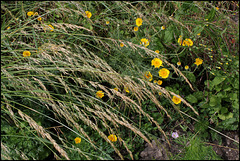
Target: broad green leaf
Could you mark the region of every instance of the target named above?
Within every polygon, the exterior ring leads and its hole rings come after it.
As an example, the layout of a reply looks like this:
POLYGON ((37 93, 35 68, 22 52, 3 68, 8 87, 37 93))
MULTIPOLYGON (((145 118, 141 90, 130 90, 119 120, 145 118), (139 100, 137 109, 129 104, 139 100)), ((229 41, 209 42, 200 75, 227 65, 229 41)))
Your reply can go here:
POLYGON ((232 105, 233 108, 238 109, 239 109, 239 104, 238 100, 235 100, 233 104, 232 105))
POLYGON ((212 84, 215 86, 219 84, 225 80, 225 78, 221 76, 219 76, 215 77, 212 81, 212 84))
POLYGON ((220 110, 222 115, 223 114, 224 114, 228 112, 228 109, 226 107, 222 107, 220 110))
POLYGON ((193 95, 199 100, 201 100, 203 97, 203 92, 201 91, 196 91, 198 92, 194 92, 193 95))
POLYGON ((193 103, 197 103, 197 98, 191 94, 187 96, 186 99, 188 102, 193 103))
POLYGON ((214 106, 218 104, 219 100, 221 101, 221 99, 219 99, 219 98, 215 96, 211 96, 210 99, 209 105, 213 107, 214 106))
POLYGON ((185 75, 191 82, 195 82, 196 80, 196 79, 195 75, 191 72, 190 72, 185 75))
POLYGON ((223 91, 228 91, 233 89, 230 87, 225 88, 223 91))
POLYGON ((165 34, 164 39, 165 43, 167 43, 171 41, 172 39, 172 32, 170 31, 166 31, 165 34))
POLYGON ((233 113, 230 113, 226 114, 218 114, 218 117, 222 120, 224 120, 229 119, 233 117, 233 113))

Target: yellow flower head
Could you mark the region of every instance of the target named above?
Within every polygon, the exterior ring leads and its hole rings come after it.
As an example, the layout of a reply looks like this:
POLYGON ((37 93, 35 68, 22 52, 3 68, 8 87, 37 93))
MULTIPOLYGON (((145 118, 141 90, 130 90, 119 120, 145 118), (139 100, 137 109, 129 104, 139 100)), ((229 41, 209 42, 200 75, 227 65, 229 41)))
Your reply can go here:
POLYGON ((120 46, 123 47, 125 45, 122 43, 120 43, 120 46))
POLYGON ((155 83, 157 83, 157 80, 152 81, 155 83))
POLYGON ((162 93, 160 92, 157 94, 162 95, 162 93))
POLYGON ((102 98, 104 95, 103 91, 97 91, 96 96, 98 98, 102 98))
POLYGON ((134 27, 134 31, 138 31, 138 27, 134 27))
POLYGON ((145 38, 141 39, 141 40, 140 44, 144 45, 146 48, 149 44, 149 43, 148 39, 145 38))
POLYGON ((216 10, 219 10, 218 6, 217 8, 216 6, 216 10))
POLYGON ((146 72, 145 72, 144 76, 150 81, 151 81, 153 77, 151 73, 148 71, 146 72))
POLYGON ((197 66, 202 64, 203 60, 199 58, 196 58, 194 65, 195 63, 197 66))
POLYGON ((30 51, 24 51, 23 53, 23 57, 27 57, 31 55, 30 51))
POLYGON ((159 70, 159 76, 163 78, 168 78, 168 77, 170 73, 170 71, 168 69, 164 68, 163 68, 159 70))
POLYGON ((200 36, 201 33, 196 34, 199 36, 200 36))
POLYGON ((106 21, 107 26, 110 22, 108 21, 106 21))
POLYGON ((181 103, 181 99, 179 97, 173 96, 172 101, 176 104, 177 104, 181 103))
POLYGON ((183 43, 183 46, 187 45, 188 46, 192 46, 193 44, 192 40, 187 38, 186 38, 183 43))
POLYGON ((124 87, 125 90, 128 94, 129 92, 129 91, 128 87, 124 87))
POLYGON ((181 35, 180 35, 178 39, 179 46, 180 45, 182 45, 183 41, 182 42, 183 39, 181 35))
POLYGON ((52 29, 49 31, 53 31, 54 27, 50 24, 48 26, 52 29))
POLYGON ((163 83, 162 80, 158 80, 157 83, 159 85, 161 85, 163 83))
POLYGON ((11 27, 7 27, 7 30, 11 29, 9 28, 11 27))
POLYGON ((42 21, 42 18, 40 17, 37 18, 38 21, 42 21))
POLYGON ((81 138, 77 137, 74 139, 76 144, 79 144, 81 142, 81 138))
POLYGON ((143 22, 141 18, 137 18, 136 20, 136 24, 138 27, 142 25, 142 21, 143 22))
POLYGON ((154 51, 158 54, 159 54, 159 50, 154 51))
POLYGON ((151 61, 151 65, 155 67, 155 68, 159 68, 160 66, 164 66, 162 64, 162 60, 158 59, 160 58, 155 58, 151 61))
POLYGON ((188 64, 187 66, 186 64, 185 69, 188 70, 189 68, 188 64))
POLYGON ((118 88, 114 88, 114 90, 118 91, 118 88))
POLYGON ((162 26, 161 29, 164 30, 165 28, 165 26, 162 26))
POLYGON ((117 140, 117 136, 113 134, 112 134, 108 136, 108 139, 112 142, 116 142, 117 140))
POLYGON ((30 16, 34 15, 34 12, 32 11, 30 11, 26 13, 28 14, 26 15, 30 16))
POLYGON ((181 64, 181 62, 177 62, 177 65, 180 66, 181 64))
POLYGON ((92 13, 88 11, 85 11, 86 16, 89 18, 92 16, 92 13))

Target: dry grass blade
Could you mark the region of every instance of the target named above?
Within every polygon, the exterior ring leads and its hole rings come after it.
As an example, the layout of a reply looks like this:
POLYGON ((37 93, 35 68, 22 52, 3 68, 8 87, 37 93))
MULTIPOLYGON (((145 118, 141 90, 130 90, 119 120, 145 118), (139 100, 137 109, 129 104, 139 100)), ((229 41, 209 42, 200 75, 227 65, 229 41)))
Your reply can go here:
POLYGON ((27 121, 29 123, 30 127, 34 128, 43 138, 47 138, 53 145, 58 152, 64 157, 68 160, 70 160, 67 154, 56 142, 50 135, 49 133, 45 131, 43 127, 39 125, 30 117, 22 112, 23 111, 18 110, 19 115, 21 116, 23 120, 27 121))
POLYGON ((199 115, 197 111, 187 102, 181 97, 176 94, 173 92, 169 91, 169 93, 175 96, 180 98, 182 102, 192 109, 196 115, 199 115))
MULTIPOLYGON (((120 152, 115 146, 107 137, 89 118, 86 118, 86 114, 84 117, 84 113, 86 113, 82 110, 79 110, 82 112, 77 113, 80 115, 78 115, 81 120, 84 121, 85 124, 89 126, 93 129, 97 131, 101 137, 105 139, 105 141, 106 141, 113 147, 115 151, 123 161, 123 157, 120 152)), ((74 104, 72 105, 76 108, 78 107, 74 104)))

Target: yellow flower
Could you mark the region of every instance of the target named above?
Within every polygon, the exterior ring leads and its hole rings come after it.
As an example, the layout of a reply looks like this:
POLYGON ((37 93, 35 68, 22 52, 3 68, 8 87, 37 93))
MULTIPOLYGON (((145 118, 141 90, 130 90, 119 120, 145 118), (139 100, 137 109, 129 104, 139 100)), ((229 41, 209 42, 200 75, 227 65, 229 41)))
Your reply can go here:
POLYGON ((170 71, 168 69, 164 68, 163 68, 159 70, 159 76, 163 78, 168 78, 168 77, 170 73, 170 71))
POLYGON ((145 72, 144 76, 150 81, 151 81, 153 77, 152 78, 152 74, 148 71, 146 72, 145 72))
POLYGON ((102 98, 104 95, 103 91, 97 91, 96 96, 98 98, 102 98))
POLYGON ((159 54, 159 50, 154 51, 158 54, 159 54))
POLYGON ((160 66, 164 66, 162 64, 162 60, 158 59, 160 58, 155 58, 151 61, 151 65, 155 67, 155 68, 159 68, 160 66))
POLYGON ((89 18, 92 16, 92 13, 88 11, 85 11, 86 16, 89 18))
POLYGON ((23 53, 23 57, 27 57, 31 55, 30 51, 24 51, 23 53))
POLYGON ((81 138, 77 137, 74 139, 76 144, 79 144, 81 142, 81 138))
POLYGON ((221 67, 217 67, 215 68, 221 69, 221 67))
POLYGON ((53 31, 54 27, 50 24, 48 26, 53 29, 49 30, 52 31, 53 31))
POLYGON ((216 10, 219 10, 218 6, 217 8, 216 6, 216 10))
POLYGON ((176 104, 177 104, 181 103, 181 99, 175 96, 173 96, 172 101, 176 104))
POLYGON ((162 80, 158 80, 157 83, 159 85, 161 85, 163 83, 162 80))
POLYGON ((183 41, 181 34, 178 39, 179 46, 180 44, 181 46, 183 42, 182 39, 183 41))
POLYGON ((112 142, 116 142, 117 140, 117 136, 113 134, 112 134, 108 136, 108 139, 112 142))
POLYGON ((188 46, 192 46, 193 44, 192 40, 187 38, 186 38, 183 43, 183 46, 187 45, 188 46))
POLYGON ((149 44, 149 43, 148 39, 145 38, 141 39, 140 45, 141 44, 143 44, 146 48, 149 44))
POLYGON ((181 64, 181 62, 177 62, 177 65, 180 66, 181 64))
POLYGON ((120 46, 123 47, 125 45, 122 43, 120 43, 120 46))
POLYGON ((29 16, 31 16, 35 13, 33 11, 29 11, 27 14, 29 16))
POLYGON ((114 88, 114 90, 118 91, 118 88, 114 88))
POLYGON ((138 27, 134 27, 134 31, 138 31, 138 27))
POLYGON ((107 26, 110 22, 108 21, 106 21, 107 26))
POLYGON ((196 34, 199 36, 200 36, 201 33, 196 34))
POLYGON ((157 94, 162 95, 162 93, 160 92, 157 94))
POLYGON ((188 64, 187 66, 186 64, 185 69, 188 70, 189 68, 188 64))
POLYGON ((161 29, 164 30, 165 28, 165 26, 162 26, 161 29))
POLYGON ((195 63, 197 66, 202 64, 203 60, 199 58, 196 58, 194 65, 195 63))
POLYGON ((42 18, 40 17, 37 18, 38 21, 42 21, 42 18))
POLYGON ((136 20, 136 24, 138 27, 142 25, 142 21, 143 22, 141 18, 137 18, 136 20))
POLYGON ((128 94, 129 92, 128 87, 124 87, 125 90, 128 94))
POLYGON ((9 28, 11 27, 7 27, 7 30, 11 29, 9 28))
POLYGON ((229 64, 227 63, 226 63, 227 65, 229 64))
POLYGON ((157 80, 152 81, 155 83, 157 83, 157 80))

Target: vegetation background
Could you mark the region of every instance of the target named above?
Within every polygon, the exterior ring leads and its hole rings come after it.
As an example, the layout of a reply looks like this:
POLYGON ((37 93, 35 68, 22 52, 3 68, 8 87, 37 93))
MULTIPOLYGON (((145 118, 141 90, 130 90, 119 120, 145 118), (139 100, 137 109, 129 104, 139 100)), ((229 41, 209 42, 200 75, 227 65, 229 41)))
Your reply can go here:
MULTIPOLYGON (((239 1, 158 1, 18 1, 1 1, 1 159, 6 160, 29 159, 99 159, 141 159, 146 143, 151 147, 154 140, 164 145, 168 159, 226 159, 216 153, 210 145, 214 140, 220 148, 225 138, 230 140, 236 148, 223 147, 238 153, 234 157, 239 160, 239 139, 225 134, 226 131, 239 133, 239 1), (155 58, 161 59, 163 65, 158 68, 154 67, 151 61, 155 58), (160 76, 159 71, 164 68, 170 72, 166 79, 160 76), (176 96, 181 100, 177 105, 172 96, 176 96), (179 136, 175 138, 171 137, 173 132, 177 132, 179 136), (142 24, 136 23, 137 18, 141 18, 142 24), (174 147, 179 147, 181 151, 173 151, 174 147), (80 140, 76 141, 77 136, 80 140)), ((155 160, 157 156, 147 156, 155 160)))

